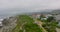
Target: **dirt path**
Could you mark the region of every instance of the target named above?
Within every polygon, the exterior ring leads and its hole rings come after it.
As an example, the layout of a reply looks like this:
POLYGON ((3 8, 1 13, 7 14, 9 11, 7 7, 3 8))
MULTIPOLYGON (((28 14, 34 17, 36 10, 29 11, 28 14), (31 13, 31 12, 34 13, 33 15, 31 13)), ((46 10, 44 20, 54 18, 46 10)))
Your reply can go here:
POLYGON ((57 32, 60 32, 60 29, 58 28, 56 28, 57 32))
POLYGON ((2 28, 0 28, 0 32, 2 32, 2 28))
POLYGON ((43 32, 47 32, 42 26, 43 22, 39 21, 40 20, 35 20, 36 25, 37 24, 42 28, 43 32))

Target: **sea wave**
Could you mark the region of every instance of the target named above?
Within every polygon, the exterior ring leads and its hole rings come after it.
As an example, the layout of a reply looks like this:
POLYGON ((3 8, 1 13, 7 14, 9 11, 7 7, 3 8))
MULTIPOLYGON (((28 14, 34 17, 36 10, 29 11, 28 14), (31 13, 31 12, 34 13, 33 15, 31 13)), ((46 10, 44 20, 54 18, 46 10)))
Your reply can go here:
POLYGON ((0 22, 4 20, 2 19, 0 19, 0 22))

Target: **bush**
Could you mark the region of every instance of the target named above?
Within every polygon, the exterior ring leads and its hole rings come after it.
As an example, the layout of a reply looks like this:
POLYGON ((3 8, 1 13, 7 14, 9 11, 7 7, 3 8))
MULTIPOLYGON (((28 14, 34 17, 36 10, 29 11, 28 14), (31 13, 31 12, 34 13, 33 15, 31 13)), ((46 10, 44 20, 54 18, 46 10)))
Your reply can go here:
MULTIPOLYGON (((20 15, 18 16, 17 17, 17 26, 11 31, 14 32, 23 32, 25 28, 24 29, 22 28, 26 25, 25 24, 28 25, 33 25, 31 27, 35 26, 32 24, 34 22, 33 18, 30 17, 26 15, 20 15), (20 28, 21 26, 22 30, 20 28)), ((26 26, 26 27, 27 27, 28 26, 26 26)))
POLYGON ((42 29, 36 24, 26 24, 25 23, 24 28, 26 31, 27 32, 42 32, 42 29))

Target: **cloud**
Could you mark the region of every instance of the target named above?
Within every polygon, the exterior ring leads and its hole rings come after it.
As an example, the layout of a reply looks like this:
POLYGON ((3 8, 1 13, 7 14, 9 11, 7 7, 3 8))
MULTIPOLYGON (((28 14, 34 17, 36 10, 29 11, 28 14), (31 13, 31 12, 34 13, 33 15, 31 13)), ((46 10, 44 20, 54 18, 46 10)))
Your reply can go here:
POLYGON ((31 12, 34 11, 47 9, 60 9, 60 0, 0 0, 0 9, 1 11, 4 10, 2 11, 6 10, 4 11, 9 10, 9 12, 11 8, 11 10, 13 9, 17 10, 16 9, 21 11, 22 10, 26 10, 24 11, 28 10, 29 13, 31 9, 31 12))

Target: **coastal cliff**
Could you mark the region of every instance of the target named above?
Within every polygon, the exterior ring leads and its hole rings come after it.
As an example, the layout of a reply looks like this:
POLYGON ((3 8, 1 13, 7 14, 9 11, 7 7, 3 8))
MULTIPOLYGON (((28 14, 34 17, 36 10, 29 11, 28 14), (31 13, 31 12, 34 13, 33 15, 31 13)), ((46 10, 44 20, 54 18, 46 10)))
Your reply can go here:
POLYGON ((16 17, 8 17, 4 19, 0 22, 2 22, 2 26, 0 26, 1 28, 0 27, 0 32, 10 32, 16 25, 16 21, 17 21, 16 17))
MULTIPOLYGON (((17 15, 19 16, 12 17, 8 17, 2 20, 1 23, 2 21, 2 26, 0 26, 0 32, 57 32, 56 29, 58 22, 56 22, 56 20, 51 16, 50 18, 49 16, 47 20, 41 20, 40 18, 36 18, 36 19, 31 16, 27 15, 17 15)), ((42 16, 42 18, 43 18, 43 17, 42 16)))

